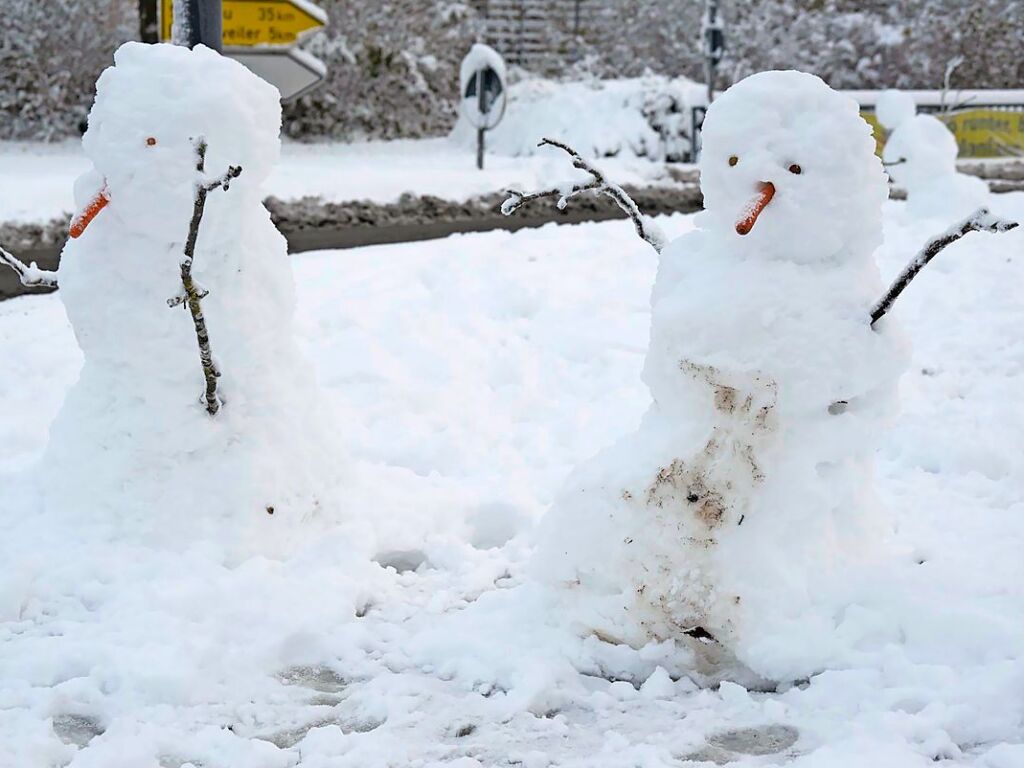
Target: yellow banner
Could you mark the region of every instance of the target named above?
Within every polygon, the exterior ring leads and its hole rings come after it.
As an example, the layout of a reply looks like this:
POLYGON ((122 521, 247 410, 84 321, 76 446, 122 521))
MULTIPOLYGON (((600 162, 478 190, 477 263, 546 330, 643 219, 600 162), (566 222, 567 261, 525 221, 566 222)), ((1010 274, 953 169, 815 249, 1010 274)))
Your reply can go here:
MULTIPOLYGON (((322 12, 306 3, 283 0, 223 0, 223 45, 227 47, 270 46, 286 46, 294 44, 303 33, 324 26, 327 18, 322 12)), ((170 41, 173 18, 173 0, 161 0, 160 29, 160 41, 170 41)))
MULTIPOLYGON (((937 118, 943 121, 955 136, 959 149, 959 158, 1024 157, 1024 109, 977 108, 958 110, 945 114, 934 114, 937 118)), ((872 127, 877 144, 877 150, 880 156, 885 143, 886 131, 879 123, 873 112, 861 112, 862 116, 872 127)))

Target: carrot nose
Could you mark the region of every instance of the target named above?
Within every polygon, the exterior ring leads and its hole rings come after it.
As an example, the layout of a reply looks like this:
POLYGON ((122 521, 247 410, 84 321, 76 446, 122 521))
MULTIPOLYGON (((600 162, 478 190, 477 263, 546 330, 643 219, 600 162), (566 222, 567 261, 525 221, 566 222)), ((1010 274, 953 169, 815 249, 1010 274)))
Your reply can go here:
POLYGON ((758 193, 750 199, 741 212, 734 228, 739 235, 746 235, 751 231, 759 216, 771 201, 775 193, 775 188, 772 182, 761 182, 758 193))
POLYGON ((69 232, 71 238, 77 238, 81 236, 94 218, 109 202, 109 194, 105 187, 97 193, 81 212, 74 217, 70 225, 69 232))

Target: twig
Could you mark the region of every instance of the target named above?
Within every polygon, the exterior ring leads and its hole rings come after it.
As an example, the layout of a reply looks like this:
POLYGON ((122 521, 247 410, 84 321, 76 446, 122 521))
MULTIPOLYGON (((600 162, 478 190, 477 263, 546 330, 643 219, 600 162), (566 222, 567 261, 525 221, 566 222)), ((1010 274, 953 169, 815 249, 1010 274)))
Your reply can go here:
POLYGON ((204 180, 207 144, 204 138, 199 138, 195 144, 196 170, 199 178, 195 184, 194 209, 188 236, 184 248, 184 255, 180 265, 183 293, 167 301, 171 308, 185 303, 191 313, 197 338, 204 378, 206 383, 204 397, 208 413, 212 416, 218 413, 221 403, 217 390, 217 379, 221 374, 214 361, 208 332, 200 301, 210 293, 195 282, 192 276, 192 267, 199 230, 203 216, 208 193, 217 188, 228 190, 231 180, 239 176, 243 170, 238 166, 230 166, 226 172, 214 180, 204 180))
POLYGON ((945 248, 971 232, 980 231, 995 233, 1006 232, 1017 227, 1019 223, 1000 219, 990 213, 988 209, 983 207, 943 233, 932 238, 903 270, 891 285, 885 295, 876 303, 871 312, 871 323, 872 327, 890 310, 894 302, 923 268, 940 252, 945 248))
POLYGON ((0 246, 0 261, 8 266, 17 273, 21 283, 27 287, 44 287, 57 288, 57 273, 53 271, 43 270, 37 267, 36 263, 32 262, 27 265, 0 246))
POLYGON ((564 209, 569 199, 582 192, 595 191, 611 198, 627 215, 632 221, 638 236, 660 253, 666 242, 665 236, 657 225, 645 218, 632 198, 619 186, 607 180, 603 173, 582 157, 572 148, 566 144, 544 137, 537 146, 552 146, 561 149, 571 157, 574 167, 587 172, 593 177, 592 181, 571 183, 532 193, 525 193, 509 190, 509 196, 500 207, 503 215, 512 215, 527 202, 546 197, 558 197, 557 205, 560 210, 564 209))

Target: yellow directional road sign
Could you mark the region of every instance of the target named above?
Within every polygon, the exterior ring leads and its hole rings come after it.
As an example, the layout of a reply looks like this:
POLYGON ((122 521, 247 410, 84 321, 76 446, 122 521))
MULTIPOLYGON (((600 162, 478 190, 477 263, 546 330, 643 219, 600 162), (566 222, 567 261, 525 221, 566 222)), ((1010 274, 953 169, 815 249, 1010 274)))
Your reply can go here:
MULTIPOLYGON (((280 46, 294 45, 304 33, 318 29, 327 23, 327 14, 308 0, 223 0, 223 46, 228 47, 280 46)), ((173 19, 173 0, 161 0, 160 11, 160 40, 170 42, 173 19)))

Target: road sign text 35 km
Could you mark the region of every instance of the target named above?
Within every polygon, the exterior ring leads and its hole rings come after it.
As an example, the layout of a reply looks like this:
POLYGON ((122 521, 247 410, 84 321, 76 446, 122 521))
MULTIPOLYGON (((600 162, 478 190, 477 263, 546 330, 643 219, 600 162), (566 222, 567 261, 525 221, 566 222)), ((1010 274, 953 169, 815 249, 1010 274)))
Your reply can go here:
MULTIPOLYGON (((317 30, 327 23, 326 12, 306 0, 223 0, 223 46, 229 47, 284 46, 293 45, 306 33, 317 30)), ((160 33, 161 40, 170 40, 173 20, 173 0, 161 0, 160 33)))

